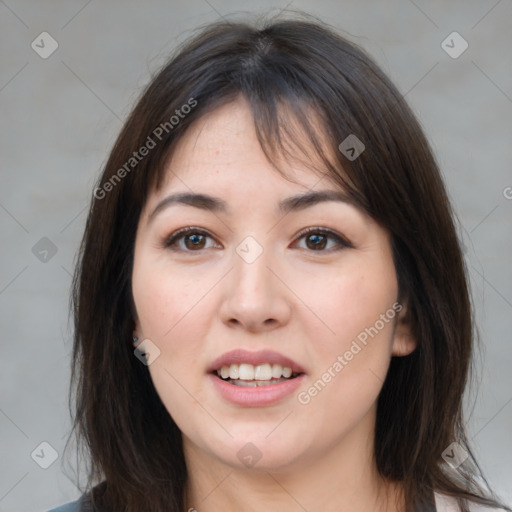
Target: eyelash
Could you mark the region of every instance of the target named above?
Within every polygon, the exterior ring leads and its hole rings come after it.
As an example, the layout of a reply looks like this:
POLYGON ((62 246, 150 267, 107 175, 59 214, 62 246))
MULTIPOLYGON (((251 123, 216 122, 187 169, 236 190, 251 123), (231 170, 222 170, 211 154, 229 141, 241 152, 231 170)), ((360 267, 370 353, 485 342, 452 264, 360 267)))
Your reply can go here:
MULTIPOLYGON (((319 250, 309 249, 308 252, 330 252, 340 250, 346 248, 354 248, 353 244, 346 238, 328 229, 320 227, 309 227, 299 232, 294 240, 297 241, 309 235, 314 234, 323 235, 336 242, 337 247, 319 250)), ((177 252, 179 251, 188 253, 201 252, 206 249, 193 250, 185 249, 177 247, 177 242, 184 239, 187 235, 196 234, 210 238, 213 240, 213 237, 206 231, 197 227, 190 226, 185 228, 180 229, 173 233, 163 241, 163 247, 177 252)))

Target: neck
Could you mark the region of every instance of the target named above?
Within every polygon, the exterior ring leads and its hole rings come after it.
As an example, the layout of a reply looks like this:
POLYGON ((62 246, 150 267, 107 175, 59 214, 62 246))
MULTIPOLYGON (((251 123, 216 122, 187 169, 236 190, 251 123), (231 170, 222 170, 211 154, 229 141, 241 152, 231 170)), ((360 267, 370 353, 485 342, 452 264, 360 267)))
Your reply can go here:
POLYGON ((186 511, 211 512, 222 510, 228 512, 241 510, 255 512, 260 510, 302 512, 363 512, 398 511, 403 509, 400 485, 385 480, 378 474, 373 456, 373 438, 365 434, 365 429, 356 429, 344 437, 343 441, 320 456, 296 462, 285 470, 273 471, 239 468, 224 463, 218 459, 206 454, 189 441, 184 443, 189 479, 186 490, 186 511))

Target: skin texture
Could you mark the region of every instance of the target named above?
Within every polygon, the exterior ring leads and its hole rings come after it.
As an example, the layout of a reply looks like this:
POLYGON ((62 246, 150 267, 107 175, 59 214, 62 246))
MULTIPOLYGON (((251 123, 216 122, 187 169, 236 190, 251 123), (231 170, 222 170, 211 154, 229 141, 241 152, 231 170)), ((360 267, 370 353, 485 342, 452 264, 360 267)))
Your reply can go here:
POLYGON ((181 431, 190 479, 187 488, 187 505, 201 512, 213 510, 329 510, 397 510, 398 488, 379 479, 372 456, 377 399, 392 356, 404 356, 416 348, 405 320, 406 304, 362 348, 307 404, 298 402, 297 394, 308 390, 366 328, 371 326, 398 301, 398 288, 388 232, 355 206, 337 201, 324 202, 284 215, 278 209, 279 200, 305 192, 340 189, 323 176, 291 162, 283 167, 292 182, 279 175, 265 157, 257 140, 248 105, 240 99, 197 120, 179 143, 168 165, 166 182, 148 196, 137 230, 132 288, 137 313, 135 335, 153 342, 161 353, 148 368, 158 394, 181 431), (299 363, 307 374, 300 389, 274 405, 262 407, 239 407, 222 398, 207 376, 207 367, 224 352, 239 348, 251 351, 275 350, 299 363), (158 203, 170 194, 180 192, 206 193, 224 200, 229 207, 226 213, 204 210, 188 205, 174 204, 149 217, 158 203), (315 249, 310 236, 298 236, 307 227, 324 227, 347 238, 354 247, 339 247, 333 238, 323 250, 315 249), (191 225, 211 233, 200 250, 182 238, 173 250, 163 245, 172 233, 191 225), (249 235, 264 249, 261 255, 250 265, 236 253, 236 247, 249 235), (250 441, 262 453, 259 462, 249 468, 236 455, 250 441))

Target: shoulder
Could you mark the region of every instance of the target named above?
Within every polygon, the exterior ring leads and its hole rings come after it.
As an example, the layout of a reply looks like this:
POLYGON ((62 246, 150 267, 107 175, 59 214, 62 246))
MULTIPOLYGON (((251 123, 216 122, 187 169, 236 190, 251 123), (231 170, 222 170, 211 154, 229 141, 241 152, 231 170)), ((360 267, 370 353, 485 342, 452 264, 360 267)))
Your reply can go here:
MULTIPOLYGON (((455 499, 455 498, 441 494, 435 492, 435 500, 436 508, 437 512, 460 512, 460 510, 455 499)), ((496 508, 488 507, 475 503, 470 503, 469 508, 471 512, 505 512, 505 510, 500 508, 496 508)))
POLYGON ((83 500, 78 500, 73 502, 72 502, 59 506, 48 511, 49 512, 80 512, 81 508, 81 501, 83 500))

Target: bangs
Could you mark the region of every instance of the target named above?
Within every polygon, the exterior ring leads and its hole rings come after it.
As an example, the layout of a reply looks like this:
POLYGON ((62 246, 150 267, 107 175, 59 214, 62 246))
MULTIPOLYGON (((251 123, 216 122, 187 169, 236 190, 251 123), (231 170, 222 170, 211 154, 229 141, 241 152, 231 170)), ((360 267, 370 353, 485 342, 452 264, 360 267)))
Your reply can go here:
MULTIPOLYGON (((363 165, 361 161, 352 161, 345 157, 338 148, 339 144, 350 135, 358 134, 359 138, 366 138, 364 124, 358 118, 357 108, 364 113, 362 101, 345 76, 345 83, 339 78, 344 76, 336 66, 344 63, 316 63, 313 69, 301 59, 288 53, 285 45, 293 42, 271 40, 264 32, 249 35, 255 40, 253 45, 247 45, 237 49, 236 45, 217 49, 217 65, 210 59, 199 77, 195 72, 186 91, 183 83, 178 87, 174 82, 179 71, 179 62, 175 60, 163 73, 168 73, 169 89, 176 92, 172 102, 162 108, 162 119, 167 118, 192 96, 198 104, 162 142, 165 152, 146 168, 149 189, 159 190, 169 169, 168 165, 177 144, 192 124, 219 108, 241 99, 249 104, 254 122, 255 131, 262 150, 270 164, 287 180, 285 166, 296 166, 318 173, 319 179, 325 179, 342 188, 355 205, 370 215, 371 209, 364 192, 363 165), (322 71, 325 75, 323 83, 317 77, 322 71)), ((202 68, 199 62, 197 73, 202 68)), ((370 119, 362 119, 368 124, 370 119)), ((205 34, 201 35, 204 44, 205 34)))
POLYGON ((340 150, 331 144, 331 140, 327 135, 330 131, 320 109, 311 102, 297 97, 289 98, 273 97, 272 107, 263 99, 253 95, 246 97, 240 92, 214 101, 199 112, 193 123, 188 123, 187 129, 183 129, 169 142, 163 162, 153 174, 151 184, 155 190, 160 190, 170 169, 168 165, 179 142, 195 123, 199 123, 208 115, 220 108, 239 101, 246 101, 249 105, 254 123, 255 132, 262 151, 269 162, 285 180, 294 181, 287 172, 287 168, 310 171, 318 176, 318 181, 328 181, 343 189, 361 209, 365 209, 366 202, 351 180, 345 169, 348 165, 343 166, 337 154, 340 150))

